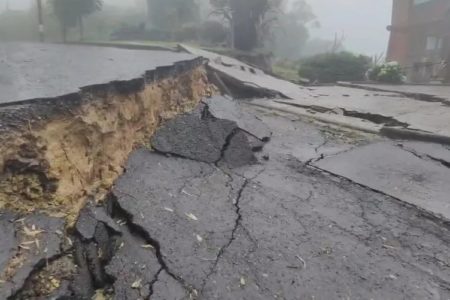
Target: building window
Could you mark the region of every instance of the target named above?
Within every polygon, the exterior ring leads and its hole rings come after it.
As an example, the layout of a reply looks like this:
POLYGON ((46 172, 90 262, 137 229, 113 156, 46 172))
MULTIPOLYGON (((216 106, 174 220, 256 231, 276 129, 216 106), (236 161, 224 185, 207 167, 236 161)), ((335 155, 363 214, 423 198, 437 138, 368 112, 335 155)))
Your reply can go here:
POLYGON ((414 5, 418 5, 433 1, 434 0, 414 0, 414 5))
POLYGON ((426 50, 430 51, 435 50, 441 49, 443 45, 443 40, 444 39, 433 36, 428 36, 426 40, 426 50))

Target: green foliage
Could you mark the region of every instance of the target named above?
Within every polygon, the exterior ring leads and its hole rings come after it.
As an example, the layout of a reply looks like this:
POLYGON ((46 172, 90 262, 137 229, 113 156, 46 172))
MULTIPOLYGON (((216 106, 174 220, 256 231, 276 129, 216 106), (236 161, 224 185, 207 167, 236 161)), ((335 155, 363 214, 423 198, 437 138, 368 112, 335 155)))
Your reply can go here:
POLYGON ((321 54, 302 60, 299 75, 312 81, 318 81, 322 83, 331 83, 339 81, 359 81, 364 80, 366 71, 369 69, 370 63, 370 58, 366 56, 353 54, 349 52, 342 52, 338 53, 331 53, 321 54))
POLYGON ((402 70, 399 64, 394 62, 374 66, 369 72, 369 79, 375 81, 384 83, 397 84, 402 83, 404 75, 402 70))

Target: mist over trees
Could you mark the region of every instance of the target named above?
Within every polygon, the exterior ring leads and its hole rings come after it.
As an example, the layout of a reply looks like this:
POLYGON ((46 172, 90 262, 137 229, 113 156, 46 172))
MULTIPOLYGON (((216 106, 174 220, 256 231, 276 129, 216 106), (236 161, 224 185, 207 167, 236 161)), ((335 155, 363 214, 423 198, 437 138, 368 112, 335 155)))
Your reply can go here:
MULTIPOLYGON (((127 1, 117 0, 44 0, 44 18, 46 39, 50 41, 81 40, 91 41, 124 40, 134 40, 176 42, 190 42, 199 46, 222 47, 250 52, 255 51, 261 53, 271 54, 276 58, 296 60, 307 54, 327 51, 328 47, 323 47, 319 45, 331 45, 333 41, 317 41, 309 35, 310 30, 317 22, 313 12, 308 4, 308 0, 131 0, 127 1)), ((38 39, 35 1, 29 1, 32 5, 30 11, 0 11, 0 38, 11 39, 38 39)))
POLYGON ((198 23, 200 20, 200 10, 198 4, 193 0, 147 0, 149 22, 152 28, 159 29, 157 30, 174 31, 186 24, 191 23, 198 23))
POLYGON ((212 15, 220 16, 227 21, 231 31, 231 46, 240 50, 249 51, 259 47, 271 49, 277 55, 287 58, 298 57, 300 51, 308 37, 308 33, 307 24, 315 18, 309 5, 303 0, 288 1, 282 0, 249 0, 245 1, 237 0, 210 0, 213 7, 212 15))
POLYGON ((84 27, 83 18, 97 11, 101 10, 103 4, 102 0, 52 0, 51 3, 52 8, 55 15, 58 19, 60 23, 63 40, 65 42, 67 38, 67 30, 78 25, 79 26, 80 40, 82 40, 84 36, 84 27))

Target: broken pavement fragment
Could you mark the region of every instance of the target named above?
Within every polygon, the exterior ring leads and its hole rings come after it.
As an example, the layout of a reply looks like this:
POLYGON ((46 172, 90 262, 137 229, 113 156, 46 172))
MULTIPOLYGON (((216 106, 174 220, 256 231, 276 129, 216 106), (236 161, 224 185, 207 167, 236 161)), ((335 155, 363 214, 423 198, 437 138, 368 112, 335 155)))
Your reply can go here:
POLYGON ((429 160, 423 159, 412 153, 385 141, 357 148, 344 153, 317 161, 313 165, 328 172, 345 177, 355 182, 394 197, 439 216, 443 216, 446 220, 450 220, 450 206, 449 202, 450 188, 448 178, 450 178, 450 169, 429 160))
POLYGON ((244 113, 236 101, 226 97, 214 97, 205 100, 194 112, 187 113, 167 122, 156 132, 151 141, 153 148, 159 152, 208 163, 216 163, 222 159, 232 167, 237 167, 256 162, 253 152, 262 150, 264 143, 270 140, 271 132, 265 124, 252 115, 244 113))
MULTIPOLYGON (((8 263, 13 256, 16 251, 19 241, 16 239, 15 234, 14 220, 16 217, 16 215, 2 212, 0 215, 0 270, 3 271, 7 267, 8 263)), ((1 283, 0 286, 1 289, 1 283)))
POLYGON ((95 235, 98 224, 101 222, 115 232, 119 233, 122 231, 119 227, 106 213, 104 207, 95 207, 92 203, 88 203, 80 212, 78 219, 75 225, 76 230, 80 235, 83 239, 88 240, 93 239, 95 235))
POLYGON ((31 274, 33 272, 37 271, 45 266, 45 264, 61 255, 61 246, 63 242, 63 238, 59 233, 64 232, 64 219, 51 217, 41 214, 34 214, 21 219, 11 219, 11 215, 6 213, 0 216, 0 222, 9 227, 8 231, 14 234, 15 241, 11 241, 10 236, 4 240, 2 239, 0 245, 2 249, 1 253, 8 256, 2 256, 0 275, 1 284, 0 285, 0 299, 6 299, 14 295, 20 291, 31 274), (10 248, 15 244, 17 245, 13 253, 10 248), (13 222, 13 228, 5 222, 13 222))
POLYGON ((260 120, 253 114, 248 113, 243 109, 241 104, 236 100, 227 97, 219 96, 214 96, 202 101, 207 105, 209 113, 216 118, 230 120, 236 122, 237 126, 242 130, 262 141, 267 142, 272 135, 272 133, 267 125, 260 120))
MULTIPOLYGON (((75 79, 69 86, 54 84, 60 82, 60 69, 49 71, 44 84, 34 70, 28 70, 29 66, 37 64, 38 60, 27 64, 13 56, 12 61, 29 71, 32 83, 24 95, 33 92, 34 98, 22 98, 13 93, 0 106, 0 206, 10 210, 25 213, 36 210, 67 215, 70 224, 74 221, 90 194, 98 200, 104 197, 113 183, 123 171, 122 167, 135 145, 147 144, 149 139, 161 123, 196 107, 202 98, 211 94, 215 89, 208 81, 204 59, 182 54, 141 51, 137 56, 146 59, 145 64, 139 64, 139 59, 122 71, 116 67, 124 61, 114 63, 102 56, 111 52, 127 61, 136 59, 126 50, 74 46, 42 45, 44 49, 50 48, 59 53, 65 48, 70 53, 89 52, 115 71, 98 77, 106 82, 89 82, 83 74, 94 66, 81 61, 68 76, 75 79), (36 86, 36 81, 50 87, 48 91, 36 86), (55 98, 38 98, 45 95, 55 98), (71 94, 59 95, 70 90, 71 94), (116 81, 109 82, 110 77, 116 81)), ((31 51, 44 56, 44 69, 54 65, 54 57, 35 50, 41 47, 34 45, 31 51)), ((23 81, 13 88, 19 90, 23 81)), ((4 49, 0 42, 0 52, 4 49)))
POLYGON ((161 271, 156 282, 154 283, 153 288, 153 293, 151 297, 152 300, 183 300, 192 299, 182 285, 170 276, 164 271, 161 271))
POLYGON ((247 134, 242 131, 237 131, 230 139, 223 153, 223 157, 222 161, 231 168, 235 168, 242 167, 246 165, 253 164, 257 162, 257 160, 250 145, 249 139, 247 134))
POLYGON ((132 154, 127 164, 127 172, 118 180, 113 191, 117 199, 117 204, 132 218, 130 222, 139 227, 154 241, 158 243, 162 260, 166 268, 175 274, 183 284, 198 290, 202 286, 204 277, 210 273, 223 247, 229 243, 238 217, 234 203, 238 197, 239 191, 244 183, 244 179, 233 175, 229 175, 212 165, 201 162, 174 157, 168 157, 142 149, 138 149, 132 154), (203 238, 201 243, 198 239, 197 235, 203 238), (172 211, 165 209, 169 207, 172 211))
POLYGON ((112 259, 106 266, 106 274, 112 278, 114 282, 113 284, 115 295, 115 299, 148 299, 151 293, 152 284, 156 279, 162 268, 158 261, 156 254, 152 250, 141 247, 148 242, 141 238, 135 233, 130 232, 127 227, 122 230, 122 237, 117 241, 118 248, 112 259))
POLYGON ((233 121, 210 118, 202 116, 195 112, 193 113, 187 113, 165 123, 155 134, 152 138, 151 143, 153 148, 160 152, 174 155, 208 163, 213 163, 218 161, 221 157, 223 148, 232 132, 237 129, 236 125, 233 121))

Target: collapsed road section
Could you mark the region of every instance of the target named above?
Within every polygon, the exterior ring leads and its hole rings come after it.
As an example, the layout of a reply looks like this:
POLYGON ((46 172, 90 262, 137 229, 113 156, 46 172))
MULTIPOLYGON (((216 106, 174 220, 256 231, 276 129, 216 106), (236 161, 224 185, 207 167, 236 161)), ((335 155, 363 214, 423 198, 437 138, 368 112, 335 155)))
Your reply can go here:
MULTIPOLYGON (((255 106, 246 101, 213 94, 218 90, 209 83, 218 79, 210 69, 207 73, 203 60, 181 56, 177 64, 146 73, 154 75, 85 88, 70 96, 10 104, 2 107, 3 170, 0 187, 2 206, 0 212, 0 299, 154 299, 158 300, 211 299, 450 299, 450 226, 445 213, 447 185, 435 178, 449 178, 450 149, 434 144, 391 141, 373 134, 312 122, 294 114, 255 106)), ((254 97, 269 92, 262 88, 254 97)))
MULTIPOLYGON (((66 86, 71 93, 61 97, 28 100, 24 102, 5 102, 0 111, 1 144, 0 149, 0 167, 3 171, 0 187, 0 206, 22 212, 37 209, 45 209, 54 213, 69 213, 68 208, 73 208, 76 215, 84 198, 90 195, 102 196, 122 172, 123 165, 135 145, 144 143, 164 120, 172 119, 176 114, 193 109, 203 97, 212 93, 201 58, 178 56, 169 52, 167 61, 172 61, 173 65, 163 65, 131 79, 84 87, 80 90, 73 90, 66 86)), ((80 72, 68 77, 83 77, 85 72, 95 72, 96 66, 85 65, 80 72)), ((119 59, 123 56, 136 54, 124 52, 115 59, 119 59)), ((140 64, 145 57, 136 57, 136 64, 140 64)), ((152 53, 145 53, 147 59, 152 59, 152 53)), ((87 49, 92 52, 96 53, 96 48, 87 49)), ((157 53, 154 58, 158 59, 161 54, 157 53)), ((75 47, 74 54, 79 50, 75 47)), ((112 55, 106 52, 107 57, 112 55)))

